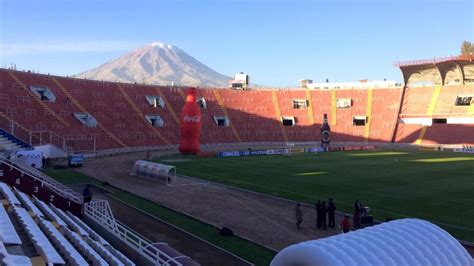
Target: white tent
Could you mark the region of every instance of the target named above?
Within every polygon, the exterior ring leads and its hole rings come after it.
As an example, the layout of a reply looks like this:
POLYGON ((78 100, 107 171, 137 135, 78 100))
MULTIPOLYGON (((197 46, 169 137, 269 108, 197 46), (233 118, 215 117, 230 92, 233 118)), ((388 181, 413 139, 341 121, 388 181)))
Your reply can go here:
POLYGON ((271 266, 296 265, 302 266, 331 265, 414 265, 474 265, 474 261, 461 244, 447 232, 435 225, 426 221, 417 219, 400 219, 355 231, 326 238, 304 242, 289 246, 279 252, 271 262, 271 266))
POLYGON ((67 154, 63 151, 54 145, 48 144, 46 145, 35 146, 34 149, 42 152, 44 157, 47 158, 66 158, 67 156, 67 154))

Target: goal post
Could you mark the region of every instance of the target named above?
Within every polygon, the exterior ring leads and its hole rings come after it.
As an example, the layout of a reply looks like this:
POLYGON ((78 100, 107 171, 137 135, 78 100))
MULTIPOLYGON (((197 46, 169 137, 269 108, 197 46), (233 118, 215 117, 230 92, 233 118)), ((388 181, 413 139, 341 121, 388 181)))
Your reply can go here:
POLYGON ((300 153, 304 153, 305 151, 306 150, 302 147, 297 147, 296 148, 295 143, 289 143, 291 142, 287 143, 286 144, 286 148, 288 151, 288 153, 287 154, 291 156, 291 155, 300 153))
POLYGON ((288 151, 287 155, 291 156, 292 154, 292 149, 294 148, 295 144, 293 143, 287 142, 286 144, 286 148, 288 151))

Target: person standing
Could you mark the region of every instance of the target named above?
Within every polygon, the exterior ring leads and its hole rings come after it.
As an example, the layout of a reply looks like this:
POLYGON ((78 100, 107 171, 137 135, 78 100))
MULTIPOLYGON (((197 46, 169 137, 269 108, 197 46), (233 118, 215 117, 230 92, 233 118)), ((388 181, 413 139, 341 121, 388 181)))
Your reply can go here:
POLYGON ((321 210, 321 224, 324 230, 327 230, 327 221, 326 217, 327 211, 326 203, 327 202, 323 201, 321 207, 320 206, 321 210))
POLYGON ((334 202, 332 198, 329 199, 327 210, 328 212, 328 227, 335 228, 335 213, 336 207, 334 202))
POLYGON ((351 223, 350 225, 349 215, 346 214, 341 222, 340 226, 342 231, 344 232, 342 233, 348 233, 350 231, 351 223))
POLYGON ((91 201, 92 199, 92 193, 90 189, 91 185, 89 183, 83 191, 84 204, 85 203, 87 203, 91 201))
POLYGON ((303 221, 303 215, 299 201, 298 203, 297 201, 295 209, 296 223, 297 229, 301 229, 301 227, 300 226, 303 221))
POLYGON ((353 219, 354 229, 359 229, 361 226, 360 212, 356 211, 354 213, 353 219))
POLYGON ((321 227, 321 208, 322 204, 320 198, 315 205, 316 213, 316 226, 319 230, 321 227))
POLYGON ((362 206, 358 199, 356 199, 354 206, 354 212, 356 212, 360 214, 362 210, 362 206))

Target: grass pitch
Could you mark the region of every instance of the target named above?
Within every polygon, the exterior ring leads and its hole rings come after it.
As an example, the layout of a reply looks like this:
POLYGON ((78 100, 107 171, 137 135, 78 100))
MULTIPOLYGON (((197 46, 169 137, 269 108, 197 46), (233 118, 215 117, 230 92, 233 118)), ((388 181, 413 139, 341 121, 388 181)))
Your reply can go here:
POLYGON ((176 165, 178 173, 289 199, 313 204, 318 199, 335 198, 338 210, 352 213, 355 199, 359 199, 366 206, 371 208, 371 213, 376 219, 414 217, 429 220, 441 226, 460 239, 474 241, 474 155, 459 153, 419 151, 355 151, 309 154, 241 157, 225 158, 196 158, 186 161, 164 162, 162 163, 176 165))

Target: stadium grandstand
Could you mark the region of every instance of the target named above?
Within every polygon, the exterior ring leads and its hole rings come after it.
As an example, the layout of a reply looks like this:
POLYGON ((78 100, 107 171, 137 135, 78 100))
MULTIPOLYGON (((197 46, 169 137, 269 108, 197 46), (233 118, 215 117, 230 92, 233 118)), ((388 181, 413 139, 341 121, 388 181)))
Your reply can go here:
POLYGON ((474 266, 474 0, 438 1, 264 0, 188 1, 150 0, 98 1, 72 0, 0 0, 0 266, 117 265, 158 266, 323 266, 474 266))
POLYGON ((107 201, 96 200, 84 206, 82 196, 46 175, 39 173, 27 166, 16 163, 0 156, 0 198, 2 202, 0 206, 0 259, 3 265, 134 265, 199 265, 195 262, 166 244, 158 247, 153 243, 132 231, 115 219, 107 201), (123 254, 120 249, 124 250, 123 254))
MULTIPOLYGON (((321 139, 317 131, 326 113, 332 129, 332 141, 337 142, 356 142, 399 143, 429 145, 445 144, 450 145, 474 145, 471 134, 474 129, 474 69, 473 56, 460 56, 440 59, 396 63, 403 75, 405 85, 396 85, 379 86, 387 83, 355 83, 353 87, 337 86, 314 87, 314 89, 257 89, 239 90, 212 88, 202 88, 198 90, 201 107, 203 128, 201 135, 201 144, 264 142, 314 142, 321 139)), ((0 69, 0 128, 29 145, 51 143, 64 150, 96 152, 107 150, 172 147, 178 143, 179 115, 185 100, 184 88, 118 83, 53 76, 5 69, 0 69)))
MULTIPOLYGON (((199 265, 194 259, 165 243, 154 243, 133 230, 133 225, 126 225, 115 218, 107 201, 99 198, 87 203, 78 191, 65 185, 31 165, 26 165, 13 155, 18 152, 27 151, 46 145, 50 154, 55 153, 60 157, 76 154, 94 157, 143 151, 176 152, 180 139, 180 114, 186 101, 186 87, 148 85, 83 79, 34 73, 1 68, 0 73, 0 155, 0 198, 2 202, 0 209, 0 258, 5 265, 39 265, 50 264, 85 265, 199 265)), ((325 138, 321 129, 325 120, 330 127, 332 147, 373 147, 421 148, 433 150, 458 150, 472 152, 474 124, 474 55, 417 61, 398 62, 394 65, 400 68, 405 83, 399 85, 391 81, 369 82, 365 80, 352 83, 319 83, 305 82, 301 88, 197 88, 196 100, 200 108, 202 128, 199 143, 213 152, 201 152, 201 157, 214 156, 224 147, 238 147, 250 151, 256 147, 315 147, 325 138)), ((451 253, 462 252, 464 261, 470 262, 470 258, 457 241, 451 253)), ((432 234, 443 234, 443 238, 453 242, 453 237, 440 229, 432 234)), ((352 236, 361 237, 379 229, 374 228, 352 236)), ((167 171, 176 171, 175 167, 159 165, 167 171)), ((341 263, 325 255, 325 261, 341 263)), ((329 240, 310 244, 324 246, 329 240)), ((420 228, 433 228, 420 221, 420 228)), ((403 261, 399 253, 392 257, 403 261)), ((166 185, 172 184, 166 175, 166 185)), ((285 265, 277 261, 272 265, 285 265)), ((410 226, 409 221, 400 225, 410 226)), ((290 256, 298 257, 298 251, 290 256)), ((363 262, 363 257, 356 264, 363 262)), ((419 261, 415 258, 409 262, 419 261)))

